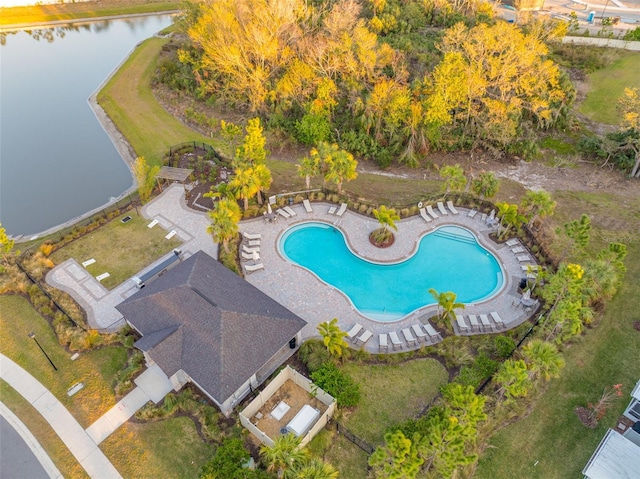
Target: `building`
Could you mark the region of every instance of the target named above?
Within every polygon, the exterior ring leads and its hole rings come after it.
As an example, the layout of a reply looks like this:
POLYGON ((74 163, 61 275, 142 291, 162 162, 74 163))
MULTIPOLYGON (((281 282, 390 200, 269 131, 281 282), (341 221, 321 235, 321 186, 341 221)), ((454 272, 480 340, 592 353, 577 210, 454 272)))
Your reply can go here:
POLYGON ((640 477, 640 380, 631 393, 632 399, 623 414, 615 430, 609 429, 582 472, 587 479, 635 479, 640 477))
POLYGON ((293 354, 301 339, 300 332, 307 323, 205 253, 200 251, 182 262, 117 306, 127 322, 142 336, 134 345, 143 352, 148 365, 156 364, 170 380, 176 391, 190 381, 220 407, 221 411, 228 416, 234 408, 252 389, 256 388, 293 354))

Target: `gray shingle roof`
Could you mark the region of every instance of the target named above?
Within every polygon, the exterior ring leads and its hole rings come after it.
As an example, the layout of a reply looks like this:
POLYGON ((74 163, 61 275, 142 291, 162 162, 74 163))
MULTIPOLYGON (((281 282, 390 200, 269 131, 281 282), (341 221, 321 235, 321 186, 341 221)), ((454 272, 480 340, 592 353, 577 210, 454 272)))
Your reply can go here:
POLYGON ((116 307, 143 336, 135 345, 147 353, 169 377, 179 370, 183 370, 220 404, 225 401, 306 325, 305 321, 229 270, 204 252, 200 251, 187 259, 116 307))

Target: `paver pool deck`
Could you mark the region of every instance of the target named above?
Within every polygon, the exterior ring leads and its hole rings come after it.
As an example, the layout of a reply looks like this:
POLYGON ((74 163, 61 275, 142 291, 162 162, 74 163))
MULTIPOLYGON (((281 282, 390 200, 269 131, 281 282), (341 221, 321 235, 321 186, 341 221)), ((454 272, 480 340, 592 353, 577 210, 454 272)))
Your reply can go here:
MULTIPOLYGON (((493 253, 501 265, 504 273, 504 283, 500 292, 488 300, 467 305, 456 313, 465 315, 498 312, 506 324, 506 329, 514 328, 532 316, 522 308, 513 306, 521 297, 517 288, 523 275, 521 264, 507 245, 494 243, 488 236, 496 229, 482 221, 480 213, 473 218, 467 216, 469 209, 457 207, 459 214, 442 216, 428 223, 419 215, 396 221, 395 244, 383 249, 373 246, 368 239, 370 233, 379 227, 377 220, 347 210, 341 218, 328 213, 333 204, 316 202, 311 204, 313 211, 308 214, 302 204, 290 206, 297 214, 287 220, 281 217, 275 223, 266 223, 262 217, 240 222, 240 232, 257 233, 261 235, 260 258, 265 269, 246 275, 246 280, 308 322, 302 333, 304 339, 318 336, 317 327, 320 323, 338 317, 341 328, 348 331, 356 322, 374 334, 364 346, 358 346, 375 353, 379 352, 378 334, 395 331, 402 339, 401 330, 415 324, 427 323, 429 318, 436 314, 436 305, 427 306, 398 321, 388 322, 377 321, 360 314, 342 292, 318 279, 313 273, 286 260, 278 251, 278 239, 291 225, 311 221, 319 221, 334 225, 342 230, 353 252, 368 260, 379 262, 398 262, 406 259, 414 253, 422 236, 443 225, 459 225, 474 232, 481 246, 493 253)), ((75 261, 69 260, 55 267, 47 276, 47 283, 69 292, 86 310, 90 326, 100 329, 116 330, 124 324, 124 320, 114 307, 138 290, 130 279, 109 292, 93 278, 75 261)), ((189 209, 186 205, 183 185, 173 184, 142 209, 142 214, 150 220, 158 219, 158 226, 170 231, 174 229, 184 242, 181 247, 185 258, 201 249, 216 258, 217 249, 206 229, 210 221, 206 213, 189 209)), ((421 343, 409 347, 405 341, 397 352, 420 348, 421 343)), ((481 333, 461 332, 454 323, 455 334, 487 334, 481 333)), ((141 272, 149 270, 165 258, 161 258, 141 272)))
MULTIPOLYGON (((291 206, 297 214, 289 219, 279 218, 276 223, 267 223, 261 218, 240 222, 240 232, 261 233, 260 257, 265 269, 246 276, 246 280, 308 322, 302 333, 305 338, 318 336, 317 327, 320 323, 338 317, 341 328, 348 331, 356 322, 375 334, 363 347, 370 352, 379 353, 378 334, 396 331, 401 338, 400 331, 414 324, 427 322, 430 317, 436 314, 437 305, 426 306, 398 321, 388 322, 377 321, 360 314, 341 291, 323 282, 308 270, 286 260, 279 252, 278 241, 283 232, 295 224, 312 221, 324 222, 338 227, 344 234, 353 252, 367 260, 378 262, 396 262, 405 260, 414 253, 422 236, 441 226, 448 225, 462 226, 474 232, 481 246, 493 253, 502 266, 504 274, 504 284, 499 293, 487 300, 466 305, 465 310, 457 310, 458 314, 487 314, 491 312, 498 312, 506 324, 506 330, 515 327, 527 320, 532 315, 521 308, 513 306, 514 301, 519 301, 518 285, 523 275, 521 264, 507 245, 495 243, 488 235, 496 230, 482 221, 479 213, 473 219, 467 216, 469 209, 458 207, 459 215, 448 214, 428 223, 418 215, 396 221, 395 243, 386 249, 377 248, 369 242, 369 234, 380 226, 377 220, 347 210, 341 218, 328 213, 333 204, 312 202, 313 213, 307 213, 302 204, 291 206)), ((420 348, 420 344, 409 346, 403 340, 401 348, 397 352, 420 348)), ((454 324, 455 334, 462 334, 458 329, 454 324)))

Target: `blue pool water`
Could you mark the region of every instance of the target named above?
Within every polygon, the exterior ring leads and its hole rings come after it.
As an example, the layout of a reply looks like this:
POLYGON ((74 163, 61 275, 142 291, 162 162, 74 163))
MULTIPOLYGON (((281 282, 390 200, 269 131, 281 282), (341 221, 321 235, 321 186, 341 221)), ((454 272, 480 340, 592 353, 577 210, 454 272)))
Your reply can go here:
POLYGON ((458 302, 469 303, 486 299, 496 293, 503 285, 503 275, 499 263, 493 255, 479 245, 474 234, 463 228, 455 226, 443 226, 421 238, 417 252, 405 261, 394 264, 379 264, 366 261, 351 252, 341 231, 328 224, 309 222, 289 228, 280 239, 279 246, 281 253, 289 260, 311 271, 323 281, 342 291, 362 315, 381 321, 395 321, 424 306, 436 303, 428 291, 431 287, 439 292, 452 291, 456 293, 458 302))

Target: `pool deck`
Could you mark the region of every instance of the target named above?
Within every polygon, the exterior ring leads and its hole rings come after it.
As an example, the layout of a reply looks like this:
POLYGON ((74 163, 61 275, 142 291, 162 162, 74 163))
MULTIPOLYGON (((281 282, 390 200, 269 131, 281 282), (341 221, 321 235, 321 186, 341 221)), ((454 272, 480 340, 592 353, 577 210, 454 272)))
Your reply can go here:
MULTIPOLYGON (((380 226, 376 220, 347 210, 341 218, 328 214, 329 208, 337 206, 327 203, 312 203, 313 212, 307 214, 302 204, 292 206, 296 216, 273 223, 265 223, 263 218, 242 221, 239 226, 241 232, 257 233, 261 235, 260 257, 265 269, 246 275, 246 280, 308 322, 302 332, 303 338, 318 337, 317 325, 336 316, 342 329, 348 331, 357 323, 374 335, 363 345, 351 344, 355 348, 363 348, 372 353, 379 353, 379 333, 397 332, 403 346, 394 350, 390 341, 388 352, 397 352, 417 349, 426 343, 407 344, 400 331, 414 324, 425 323, 436 313, 436 305, 426 306, 405 318, 394 322, 375 321, 359 313, 342 292, 321 281, 309 271, 285 260, 278 252, 277 243, 281 234, 292 225, 309 221, 320 221, 334 225, 341 229, 353 251, 364 258, 381 262, 394 262, 403 260, 414 252, 422 236, 443 225, 458 225, 473 231, 482 246, 493 253, 501 264, 505 275, 502 291, 490 300, 468 305, 456 313, 481 315, 496 311, 506 323, 506 329, 516 327, 528 319, 533 311, 527 312, 520 306, 512 306, 521 296, 517 290, 520 279, 524 276, 517 258, 506 244, 497 245, 488 236, 494 229, 482 221, 480 212, 473 218, 467 217, 468 209, 458 207, 459 215, 450 214, 427 223, 418 215, 398 221, 394 245, 384 249, 374 247, 368 240, 369 233, 380 226)), ((130 279, 109 291, 72 259, 53 268, 45 278, 48 283, 71 294, 86 311, 89 325, 93 328, 115 332, 126 323, 115 307, 138 290, 130 279)), ((206 213, 187 208, 182 185, 172 185, 160 195, 142 208, 141 214, 150 220, 158 220, 157 226, 168 231, 174 230, 183 243, 180 248, 185 258, 201 250, 217 258, 217 246, 205 231, 210 221, 206 213)), ((139 274, 151 269, 173 253, 169 253, 142 270, 139 274)), ((488 332, 460 332, 454 322, 454 330, 457 335, 484 334, 488 332)))
MULTIPOLYGON (((267 223, 260 218, 240 222, 240 231, 261 235, 260 257, 265 269, 246 275, 246 280, 308 322, 302 333, 304 338, 318 337, 317 326, 322 322, 337 317, 341 328, 346 331, 356 324, 362 325, 364 329, 374 333, 365 345, 351 343, 354 348, 363 348, 372 353, 380 353, 378 334, 396 331, 403 347, 393 350, 390 340, 388 352, 398 352, 416 349, 426 343, 407 344, 400 330, 415 324, 426 323, 430 317, 436 314, 437 305, 427 306, 398 321, 386 322, 373 320, 359 313, 343 293, 320 280, 311 272, 284 259, 279 252, 277 246, 280 235, 292 225, 310 221, 317 221, 332 224, 342 230, 353 252, 368 260, 380 262, 396 262, 404 260, 414 253, 422 236, 441 226, 448 225, 462 226, 474 232, 482 246, 493 253, 501 264, 504 272, 504 285, 500 292, 492 298, 481 302, 466 305, 465 309, 455 312, 466 316, 472 314, 479 316, 497 311, 505 323, 505 329, 513 328, 521 324, 531 316, 532 311, 527 312, 520 306, 512 305, 522 297, 518 292, 519 281, 524 275, 517 257, 506 244, 496 244, 488 235, 496 229, 481 221, 480 212, 473 218, 468 217, 469 209, 458 207, 459 215, 448 214, 428 223, 419 215, 396 221, 395 244, 383 249, 373 246, 368 239, 369 233, 380 227, 377 220, 347 210, 341 218, 328 213, 332 203, 311 203, 313 213, 307 213, 302 204, 290 206, 297 214, 289 219, 280 218, 276 223, 267 223)), ((488 334, 487 332, 461 332, 454 322, 454 330, 457 335, 488 334)))

